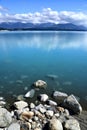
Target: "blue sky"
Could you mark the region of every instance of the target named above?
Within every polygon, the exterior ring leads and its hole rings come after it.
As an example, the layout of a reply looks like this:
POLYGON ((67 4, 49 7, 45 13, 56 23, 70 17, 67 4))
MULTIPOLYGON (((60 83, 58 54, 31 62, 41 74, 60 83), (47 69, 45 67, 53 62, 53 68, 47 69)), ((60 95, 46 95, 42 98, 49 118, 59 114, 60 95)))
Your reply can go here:
POLYGON ((79 11, 86 12, 87 10, 87 0, 0 0, 0 5, 4 7, 4 8, 8 8, 8 10, 12 13, 26 13, 31 12, 40 11, 44 8, 50 8, 57 11, 66 11, 64 10, 69 11, 79 11))
POLYGON ((70 23, 83 25, 87 26, 87 0, 0 0, 0 23, 3 22, 24 22, 38 23, 44 23, 49 22, 58 24, 59 23, 70 23))

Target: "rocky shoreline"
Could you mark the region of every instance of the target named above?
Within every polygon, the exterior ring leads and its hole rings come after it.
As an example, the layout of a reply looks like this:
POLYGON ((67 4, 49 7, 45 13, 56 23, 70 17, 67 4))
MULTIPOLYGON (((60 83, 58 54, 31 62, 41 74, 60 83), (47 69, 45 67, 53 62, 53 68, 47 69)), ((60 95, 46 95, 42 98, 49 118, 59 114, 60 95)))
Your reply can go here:
POLYGON ((86 130, 87 128, 87 116, 86 118, 87 112, 82 111, 82 108, 78 101, 74 95, 69 95, 63 92, 58 91, 54 91, 52 94, 52 98, 50 98, 47 94, 43 93, 38 94, 37 96, 37 100, 34 102, 27 103, 26 98, 27 100, 34 97, 36 91, 40 89, 46 89, 47 85, 47 84, 45 81, 39 80, 33 84, 34 88, 34 89, 29 90, 24 96, 18 96, 17 101, 16 101, 11 105, 9 111, 5 106, 5 101, 3 97, 0 97, 0 130, 86 130))

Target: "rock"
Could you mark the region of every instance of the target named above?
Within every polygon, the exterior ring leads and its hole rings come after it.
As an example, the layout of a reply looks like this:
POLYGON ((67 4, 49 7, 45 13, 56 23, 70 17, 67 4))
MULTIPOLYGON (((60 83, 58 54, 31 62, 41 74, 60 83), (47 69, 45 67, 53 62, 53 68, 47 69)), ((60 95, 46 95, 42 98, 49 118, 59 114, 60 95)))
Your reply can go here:
POLYGON ((0 108, 0 126, 1 128, 6 127, 10 125, 12 121, 11 113, 9 112, 4 108, 0 108))
POLYGON ((55 91, 53 94, 53 98, 55 99, 60 103, 62 103, 64 100, 68 95, 65 93, 59 91, 55 91))
POLYGON ((38 121, 38 117, 36 116, 35 115, 33 119, 35 120, 33 121, 38 121))
POLYGON ((34 86, 38 88, 46 88, 47 87, 47 83, 45 81, 41 80, 36 80, 38 81, 34 82, 34 86))
POLYGON ((7 103, 5 101, 0 101, 0 106, 3 106, 7 103))
POLYGON ((20 125, 17 123, 12 123, 8 128, 8 130, 20 130, 20 125))
POLYGON ((48 99, 48 95, 44 94, 40 94, 38 97, 39 100, 43 102, 46 102, 48 99))
POLYGON ((53 106, 57 106, 57 103, 51 100, 47 100, 46 104, 47 103, 49 105, 53 106))
POLYGON ((64 112, 64 108, 62 107, 57 107, 57 110, 62 113, 64 112))
POLYGON ((33 130, 43 130, 40 128, 36 128, 33 130))
POLYGON ((61 123, 58 119, 52 118, 54 119, 51 119, 48 123, 48 130, 63 130, 63 127, 61 123))
POLYGON ((70 114, 68 110, 66 108, 64 111, 64 115, 69 116, 70 114))
POLYGON ((54 114, 56 118, 59 118, 60 114, 59 113, 55 113, 57 114, 54 114))
POLYGON ((35 108, 35 104, 34 103, 30 103, 30 109, 34 109, 35 108))
POLYGON ((43 115, 46 111, 45 107, 40 107, 39 110, 43 115))
POLYGON ((21 125, 21 129, 19 130, 31 130, 31 123, 27 122, 26 123, 22 123, 21 125))
POLYGON ((30 111, 29 112, 27 111, 23 112, 22 113, 20 119, 28 120, 34 116, 34 112, 30 111))
POLYGON ((79 122, 75 119, 69 119, 71 120, 66 120, 65 125, 64 126, 65 130, 81 130, 80 127, 79 122))
POLYGON ((37 123, 33 121, 32 124, 31 128, 34 129, 37 127, 37 123))
POLYGON ((63 106, 69 109, 74 112, 74 113, 79 114, 82 112, 82 108, 78 101, 77 100, 74 95, 71 95, 67 97, 64 101, 63 106))
POLYGON ((4 98, 2 97, 0 97, 0 101, 4 101, 4 98))
POLYGON ((24 95, 19 95, 17 98, 17 100, 22 101, 20 100, 25 100, 24 95))
POLYGON ((47 110, 46 113, 46 117, 48 118, 53 117, 54 112, 51 110, 47 110))
POLYGON ((35 89, 32 89, 26 93, 25 96, 27 98, 32 98, 33 97, 35 93, 35 89))
POLYGON ((24 101, 16 101, 18 102, 14 102, 14 106, 19 110, 22 110, 23 108, 28 107, 28 103, 24 101))

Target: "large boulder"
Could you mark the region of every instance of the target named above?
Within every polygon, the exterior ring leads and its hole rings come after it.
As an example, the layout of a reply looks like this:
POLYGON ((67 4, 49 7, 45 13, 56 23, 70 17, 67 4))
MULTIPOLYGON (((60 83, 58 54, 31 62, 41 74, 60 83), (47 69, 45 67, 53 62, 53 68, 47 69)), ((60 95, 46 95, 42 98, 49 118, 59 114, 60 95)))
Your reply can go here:
POLYGON ((81 106, 74 95, 71 95, 67 97, 64 101, 63 106, 69 109, 74 112, 74 113, 79 114, 82 112, 82 107, 81 106))
POLYGON ((57 100, 57 102, 62 103, 64 100, 68 95, 65 93, 59 91, 55 91, 53 94, 53 98, 57 100))
POLYGON ((38 81, 34 82, 34 86, 37 88, 46 88, 47 87, 47 83, 45 81, 41 80, 36 80, 38 81))
POLYGON ((81 130, 80 127, 79 122, 75 119, 69 119, 68 121, 67 119, 64 126, 65 130, 81 130))
POLYGON ((0 126, 1 128, 9 126, 12 121, 11 113, 4 108, 0 108, 0 126))
POLYGON ((20 130, 20 125, 17 123, 13 123, 9 126, 8 130, 20 130))
POLYGON ((52 118, 54 119, 51 119, 48 123, 48 130, 63 130, 63 127, 61 123, 58 119, 52 118))
POLYGON ((14 106, 19 110, 21 110, 27 107, 28 107, 28 103, 24 101, 16 101, 18 102, 14 102, 14 106))

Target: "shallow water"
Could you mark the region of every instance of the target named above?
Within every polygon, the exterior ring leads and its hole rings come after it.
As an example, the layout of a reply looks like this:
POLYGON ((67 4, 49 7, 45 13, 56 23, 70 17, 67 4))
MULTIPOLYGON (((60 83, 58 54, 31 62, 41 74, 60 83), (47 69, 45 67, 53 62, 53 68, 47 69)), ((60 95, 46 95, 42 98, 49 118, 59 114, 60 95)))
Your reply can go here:
POLYGON ((87 109, 87 99, 84 97, 87 97, 87 32, 75 32, 57 31, 54 32, 50 31, 43 31, 45 32, 38 31, 24 32, 20 31, 18 32, 0 32, 0 96, 4 96, 6 100, 10 99, 14 99, 17 95, 25 94, 27 91, 31 89, 31 86, 33 82, 39 79, 45 80, 47 82, 48 86, 46 90, 44 90, 49 94, 50 94, 55 90, 59 90, 65 92, 69 94, 74 94, 78 97, 80 97, 80 101, 84 108, 87 109), (53 78, 51 77, 54 76, 53 78))

